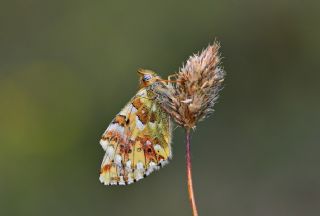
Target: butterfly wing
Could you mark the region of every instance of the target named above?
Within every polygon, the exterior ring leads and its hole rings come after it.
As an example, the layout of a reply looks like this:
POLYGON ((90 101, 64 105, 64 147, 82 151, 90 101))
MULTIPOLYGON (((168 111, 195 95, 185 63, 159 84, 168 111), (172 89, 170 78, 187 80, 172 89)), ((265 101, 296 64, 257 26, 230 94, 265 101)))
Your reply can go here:
POLYGON ((172 155, 171 150, 171 123, 170 118, 167 113, 163 112, 156 100, 152 98, 152 91, 145 89, 141 89, 136 95, 113 120, 102 136, 100 143, 106 152, 101 166, 100 177, 100 181, 106 185, 125 185, 139 180, 148 175, 155 170, 166 164, 172 155))

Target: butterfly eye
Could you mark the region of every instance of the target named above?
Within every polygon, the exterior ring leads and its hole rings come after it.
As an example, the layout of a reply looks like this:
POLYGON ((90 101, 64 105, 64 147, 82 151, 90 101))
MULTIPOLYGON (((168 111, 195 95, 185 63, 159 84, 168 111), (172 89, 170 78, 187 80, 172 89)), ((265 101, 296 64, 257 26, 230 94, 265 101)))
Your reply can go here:
POLYGON ((153 76, 149 74, 145 74, 143 77, 144 82, 145 81, 149 81, 152 77, 153 76))

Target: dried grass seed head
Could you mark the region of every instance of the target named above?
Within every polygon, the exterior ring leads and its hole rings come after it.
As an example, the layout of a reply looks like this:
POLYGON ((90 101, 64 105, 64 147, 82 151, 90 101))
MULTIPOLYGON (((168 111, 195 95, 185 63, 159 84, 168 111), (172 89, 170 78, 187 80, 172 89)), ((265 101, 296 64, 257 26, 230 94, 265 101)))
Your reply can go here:
POLYGON ((174 89, 175 98, 171 98, 172 103, 167 110, 178 124, 184 127, 193 128, 197 122, 202 120, 208 116, 213 112, 213 107, 217 99, 223 83, 225 74, 224 70, 220 66, 220 62, 221 60, 219 52, 220 45, 215 41, 212 45, 210 45, 199 54, 196 54, 190 57, 177 75, 177 82, 174 89))

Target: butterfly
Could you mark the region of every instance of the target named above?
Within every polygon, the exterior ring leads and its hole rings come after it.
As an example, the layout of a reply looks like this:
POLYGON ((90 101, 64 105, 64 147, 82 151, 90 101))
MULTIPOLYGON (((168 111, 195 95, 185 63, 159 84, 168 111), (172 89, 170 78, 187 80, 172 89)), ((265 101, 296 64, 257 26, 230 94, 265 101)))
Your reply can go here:
POLYGON ((101 166, 100 175, 99 180, 106 185, 126 185, 137 181, 147 176, 154 171, 167 164, 169 159, 172 157, 171 142, 172 124, 170 116, 162 109, 163 97, 170 93, 170 80, 162 80, 161 77, 151 70, 139 69, 138 73, 140 77, 140 83, 138 92, 120 112, 114 118, 103 134, 100 140, 100 144, 104 150, 105 154, 101 166))

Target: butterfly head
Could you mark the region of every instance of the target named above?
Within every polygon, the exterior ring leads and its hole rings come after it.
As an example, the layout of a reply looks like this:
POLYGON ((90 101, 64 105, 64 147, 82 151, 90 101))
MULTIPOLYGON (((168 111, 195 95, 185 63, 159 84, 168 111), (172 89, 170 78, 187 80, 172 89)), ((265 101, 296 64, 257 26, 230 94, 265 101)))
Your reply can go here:
POLYGON ((144 69, 140 69, 139 68, 138 73, 140 77, 140 88, 146 87, 153 84, 154 83, 160 81, 161 79, 155 72, 150 70, 144 69))

